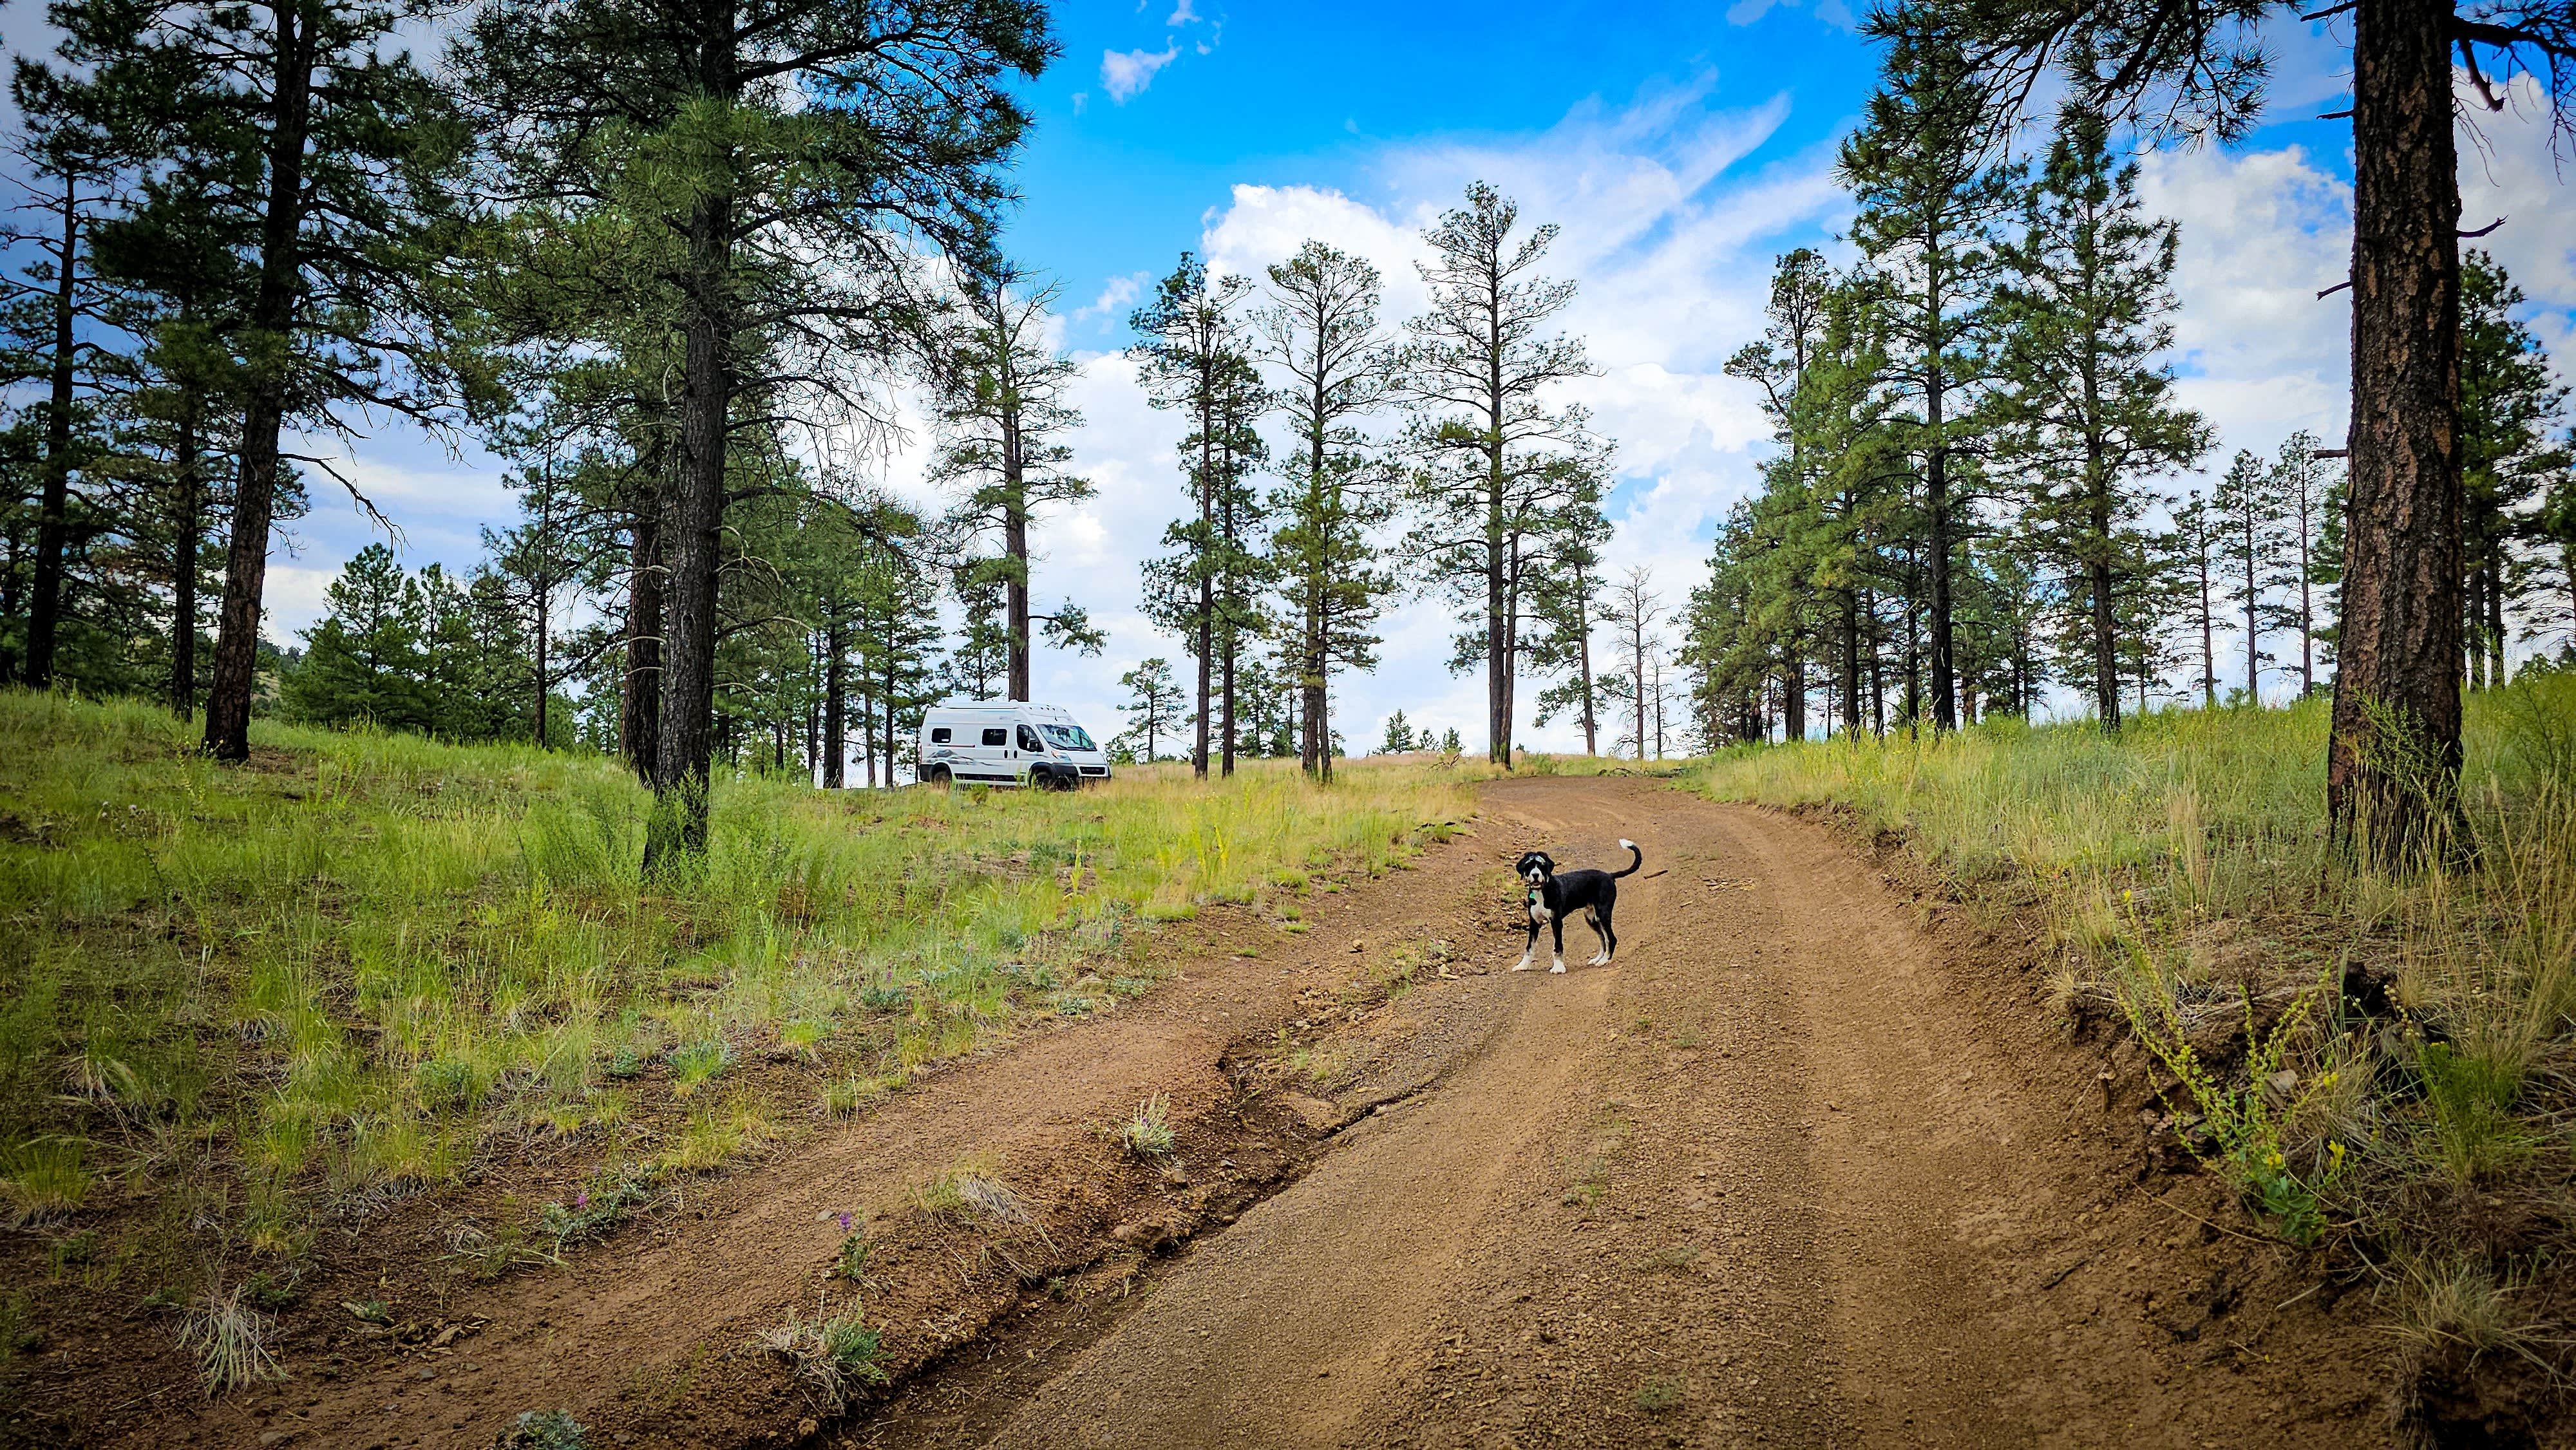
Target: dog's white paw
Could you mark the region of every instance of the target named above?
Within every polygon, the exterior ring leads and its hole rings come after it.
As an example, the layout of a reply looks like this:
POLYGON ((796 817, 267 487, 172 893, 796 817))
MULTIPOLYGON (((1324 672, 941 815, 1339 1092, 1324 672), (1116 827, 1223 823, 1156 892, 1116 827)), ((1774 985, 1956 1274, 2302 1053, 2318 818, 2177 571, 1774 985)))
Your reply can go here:
POLYGON ((1521 972, 1531 970, 1532 964, 1530 957, 1524 956, 1511 970, 1515 972, 1521 972))
POLYGON ((1610 959, 1606 956, 1597 954, 1593 958, 1587 959, 1586 966, 1597 966, 1606 965, 1610 959))
POLYGON ((1561 974, 1568 970, 1566 963, 1561 959, 1555 959, 1550 969, 1550 973, 1561 974))

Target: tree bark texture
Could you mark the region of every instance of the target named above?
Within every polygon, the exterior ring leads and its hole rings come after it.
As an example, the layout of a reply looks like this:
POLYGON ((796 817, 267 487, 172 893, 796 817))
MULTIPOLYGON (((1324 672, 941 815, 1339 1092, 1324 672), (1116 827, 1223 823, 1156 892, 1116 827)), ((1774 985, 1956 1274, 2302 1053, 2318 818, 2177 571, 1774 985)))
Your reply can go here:
POLYGON ((53 310, 53 348, 37 547, 28 630, 25 683, 43 690, 51 685, 59 630, 68 524, 68 481, 71 470, 71 433, 76 357, 74 327, 79 236, 76 181, 68 174, 63 177, 62 227, 53 310))
POLYGON ((2339 839, 2362 844, 2383 863, 2401 860, 2454 813, 2461 756, 2461 538, 2459 202, 2447 23, 2452 7, 2399 0, 2360 0, 2354 22, 2355 156, 2352 379, 2346 563, 2328 771, 2329 816, 2339 839))
POLYGON ((282 4, 275 7, 274 78, 260 272, 249 320, 254 360, 248 378, 225 585, 208 699, 204 749, 217 760, 239 762, 248 759, 247 731, 256 688, 257 651, 277 478, 296 288, 301 268, 299 248, 306 140, 310 118, 313 59, 310 36, 297 31, 298 7, 282 4))

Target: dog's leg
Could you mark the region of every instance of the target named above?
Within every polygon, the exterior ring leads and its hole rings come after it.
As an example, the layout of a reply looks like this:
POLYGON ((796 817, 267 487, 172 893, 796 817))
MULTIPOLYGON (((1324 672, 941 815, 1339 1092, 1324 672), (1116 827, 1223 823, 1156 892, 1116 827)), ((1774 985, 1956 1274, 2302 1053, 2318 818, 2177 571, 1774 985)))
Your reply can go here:
POLYGON ((1538 916, 1533 910, 1527 928, 1527 937, 1523 956, 1512 970, 1516 972, 1531 970, 1533 956, 1540 929, 1538 916))
POLYGON ((1612 906, 1605 902, 1595 915, 1593 924, 1601 939, 1601 946, 1598 961, 1601 965, 1610 965, 1614 960, 1617 941, 1612 920, 1612 906))
POLYGON ((1610 959, 1609 949, 1610 935, 1605 914, 1601 909, 1587 909, 1586 922, 1595 932, 1601 943, 1594 956, 1587 961, 1587 965, 1595 966, 1606 965, 1610 959))
POLYGON ((1563 973, 1568 970, 1563 957, 1563 940, 1564 920, 1561 913, 1553 916, 1550 923, 1553 931, 1551 973, 1563 973))

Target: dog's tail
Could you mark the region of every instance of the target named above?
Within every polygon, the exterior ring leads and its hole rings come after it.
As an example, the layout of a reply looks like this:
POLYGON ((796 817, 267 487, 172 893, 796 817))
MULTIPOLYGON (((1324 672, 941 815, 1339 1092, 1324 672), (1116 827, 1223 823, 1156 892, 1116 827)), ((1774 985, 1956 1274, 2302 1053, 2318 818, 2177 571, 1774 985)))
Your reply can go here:
POLYGON ((1632 852, 1632 862, 1626 869, 1611 873, 1612 879, 1620 879, 1636 873, 1642 866, 1642 851, 1634 841, 1622 838, 1618 844, 1632 852))

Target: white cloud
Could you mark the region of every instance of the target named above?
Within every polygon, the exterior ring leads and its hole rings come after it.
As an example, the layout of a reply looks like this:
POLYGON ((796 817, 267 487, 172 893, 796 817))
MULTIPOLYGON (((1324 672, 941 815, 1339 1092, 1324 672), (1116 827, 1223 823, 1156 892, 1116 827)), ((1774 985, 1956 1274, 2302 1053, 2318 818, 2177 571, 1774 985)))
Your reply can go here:
MULTIPOLYGON (((1726 20, 1730 25, 1742 27, 1755 23, 1775 8, 1796 8, 1801 0, 1738 0, 1726 10, 1726 20)), ((1857 18, 1844 0, 1818 0, 1813 10, 1817 18, 1832 26, 1848 32, 1857 30, 1857 18)))
POLYGON ((1096 323, 1103 327, 1113 327, 1123 322, 1141 291, 1150 274, 1141 271, 1109 279, 1093 302, 1074 310, 1070 315, 1072 321, 1080 323, 1096 323))
POLYGON ((1193 7, 1193 0, 1178 0, 1176 7, 1166 21, 1166 25, 1175 28, 1199 21, 1203 18, 1196 14, 1193 7))
MULTIPOLYGON (((1650 566, 1669 605, 1680 607, 1701 574, 1713 525, 1753 481, 1752 454, 1768 432, 1747 389, 1721 374, 1723 356, 1757 330, 1773 253, 1814 237, 1841 209, 1823 150, 1774 166, 1748 167, 1744 159, 1785 120, 1786 103, 1773 98, 1739 110, 1711 105, 1715 83, 1660 88, 1621 108, 1588 103, 1536 135, 1394 147, 1377 160, 1378 187, 1365 196, 1307 186, 1240 184, 1207 216, 1197 245, 1213 271, 1256 278, 1311 236, 1368 259, 1384 274, 1389 323, 1422 309, 1421 232, 1476 179, 1488 179, 1517 199, 1528 222, 1562 226, 1547 269, 1582 286, 1564 326, 1586 340, 1602 375, 1566 389, 1560 401, 1583 401, 1620 450, 1611 567, 1650 566)), ((1138 574, 1182 504, 1175 447, 1184 423, 1147 405, 1125 358, 1106 354, 1088 359, 1075 397, 1088 419, 1075 442, 1077 465, 1100 490, 1097 497, 1039 532, 1051 556, 1035 570, 1038 595, 1082 599, 1112 636, 1104 661, 1041 657, 1036 688, 1112 731, 1117 675, 1150 654, 1184 663, 1179 643, 1153 630, 1138 605, 1138 574)), ((1392 709, 1482 744, 1483 676, 1447 673, 1454 624, 1445 602, 1415 597, 1385 619, 1381 666, 1373 675, 1336 677, 1336 725, 1354 749, 1368 749, 1392 709)), ((1533 733, 1524 707, 1522 740, 1579 749, 1580 734, 1563 722, 1533 733)), ((1121 276, 1076 318, 1126 306, 1121 276)))
POLYGON ((1100 82, 1115 104, 1121 105, 1148 87, 1155 73, 1178 56, 1178 44, 1169 44, 1162 52, 1153 52, 1141 48, 1130 51, 1104 51, 1100 71, 1100 82))

